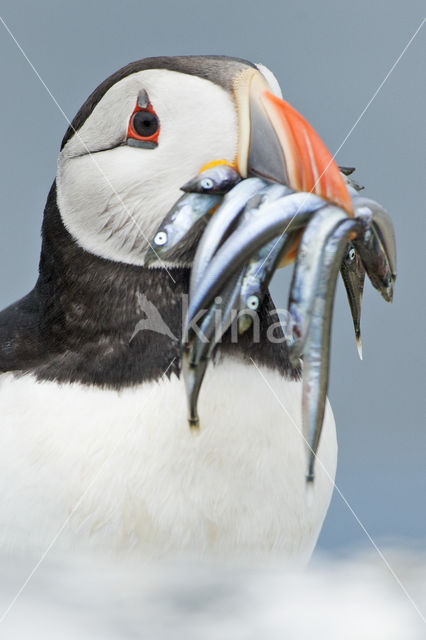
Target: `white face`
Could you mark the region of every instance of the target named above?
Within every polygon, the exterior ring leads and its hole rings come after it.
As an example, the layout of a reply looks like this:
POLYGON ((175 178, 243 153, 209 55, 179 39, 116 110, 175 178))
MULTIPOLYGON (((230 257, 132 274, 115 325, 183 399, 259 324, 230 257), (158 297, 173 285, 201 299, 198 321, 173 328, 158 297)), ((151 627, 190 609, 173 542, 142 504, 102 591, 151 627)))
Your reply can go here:
POLYGON ((166 70, 146 70, 131 75, 116 83, 103 97, 84 124, 67 143, 59 155, 57 177, 58 204, 65 227, 81 246, 88 251, 104 258, 139 265, 143 265, 143 257, 150 240, 164 217, 181 194, 180 187, 197 173, 206 163, 219 159, 234 162, 238 140, 238 128, 236 108, 231 95, 219 86, 199 77, 166 70), (150 149, 127 146, 126 141, 128 124, 141 90, 145 90, 160 122, 160 131, 157 148, 150 149))

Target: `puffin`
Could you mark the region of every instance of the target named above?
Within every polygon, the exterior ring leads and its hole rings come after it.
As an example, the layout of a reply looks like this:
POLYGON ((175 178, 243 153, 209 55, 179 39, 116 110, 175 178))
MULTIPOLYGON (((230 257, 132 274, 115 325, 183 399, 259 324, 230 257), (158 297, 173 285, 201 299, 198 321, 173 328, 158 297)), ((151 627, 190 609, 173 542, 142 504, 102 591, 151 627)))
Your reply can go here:
MULTIPOLYGON (((228 332, 218 344, 199 399, 202 426, 197 434, 188 428, 181 365, 181 342, 191 271, 190 257, 177 262, 143 265, 150 238, 182 192, 180 188, 211 162, 224 162, 236 167, 242 177, 259 176, 284 183, 289 166, 313 174, 312 148, 319 144, 316 138, 307 141, 305 154, 289 146, 284 123, 284 103, 277 79, 266 66, 226 56, 149 57, 129 64, 103 81, 87 99, 67 129, 60 148, 56 177, 47 197, 42 226, 42 242, 38 278, 31 292, 0 312, 0 550, 47 549, 102 549, 113 553, 136 552, 146 556, 189 554, 197 556, 276 555, 289 562, 306 563, 312 554, 332 496, 337 458, 336 429, 331 407, 327 404, 313 493, 307 498, 305 482, 305 443, 301 433, 301 371, 291 364, 278 313, 268 292, 259 310, 260 326, 258 341, 248 331, 234 341, 228 332), (271 110, 264 100, 265 92, 275 100, 271 110)), ((297 111, 292 111, 290 124, 297 125, 297 111)))

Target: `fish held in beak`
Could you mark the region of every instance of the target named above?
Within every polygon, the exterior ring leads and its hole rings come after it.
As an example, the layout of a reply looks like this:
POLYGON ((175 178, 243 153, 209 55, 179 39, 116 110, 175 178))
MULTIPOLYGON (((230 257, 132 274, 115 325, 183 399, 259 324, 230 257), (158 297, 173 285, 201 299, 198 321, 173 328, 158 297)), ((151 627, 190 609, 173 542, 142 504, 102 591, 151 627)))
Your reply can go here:
POLYGON ((362 361, 362 348, 360 323, 362 302, 365 277, 365 270, 361 260, 352 243, 349 243, 347 247, 341 264, 340 271, 347 295, 348 300, 352 317, 355 335, 358 353, 362 361))
POLYGON ((314 479, 314 466, 320 440, 328 385, 331 323, 337 276, 340 270, 346 288, 358 346, 361 355, 360 322, 361 306, 365 272, 386 300, 391 300, 396 266, 395 240, 391 221, 386 212, 375 202, 358 196, 359 186, 350 179, 352 168, 339 168, 312 127, 286 102, 271 94, 262 76, 255 69, 245 70, 233 90, 237 102, 240 131, 235 167, 221 163, 206 168, 182 188, 186 193, 162 223, 172 225, 176 230, 160 227, 160 246, 164 245, 164 231, 171 238, 170 249, 160 249, 167 258, 191 247, 195 253, 192 261, 189 307, 183 333, 182 368, 188 400, 188 420, 191 427, 199 428, 198 399, 207 366, 215 346, 238 314, 238 333, 243 333, 250 325, 250 312, 257 312, 275 269, 296 259, 289 300, 289 324, 286 331, 292 365, 297 365, 303 356, 302 410, 303 432, 308 448, 306 480, 310 487, 314 479), (193 325, 197 318, 202 318, 198 332, 193 325), (193 237, 202 234, 195 251, 193 237), (195 212, 183 211, 187 203, 195 212), (205 199, 215 197, 214 203, 205 199))
POLYGON ((362 232, 353 240, 354 246, 359 254, 368 276, 373 285, 387 302, 391 302, 393 298, 393 287, 396 277, 396 249, 394 229, 390 216, 377 202, 366 198, 354 198, 355 212, 356 217, 362 224, 362 232))
POLYGON ((194 251, 206 223, 206 219, 212 210, 221 201, 221 195, 215 194, 185 193, 175 204, 159 226, 144 257, 144 263, 146 267, 158 261, 184 261, 190 253, 194 251))
POLYGON ((220 296, 216 297, 202 320, 200 328, 196 331, 192 328, 188 327, 183 343, 182 368, 188 403, 188 423, 191 428, 198 428, 200 424, 198 413, 198 397, 207 367, 215 346, 221 339, 232 323, 236 315, 238 308, 237 302, 240 294, 241 282, 244 271, 233 276, 223 289, 220 296))
MULTIPOLYGON (((256 69, 246 69, 235 79, 234 92, 239 118, 239 136, 235 167, 224 161, 215 161, 182 187, 183 191, 192 193, 188 200, 183 197, 165 219, 155 234, 145 260, 148 266, 158 260, 182 260, 196 245, 212 210, 219 202, 217 196, 226 194, 232 188, 232 204, 222 209, 221 215, 212 216, 209 242, 202 243, 194 266, 194 288, 211 258, 228 232, 231 225, 255 190, 265 185, 265 180, 279 183, 292 190, 311 192, 343 208, 348 214, 352 216, 352 204, 343 176, 325 146, 311 126, 291 105, 270 93, 269 87, 261 74, 256 69), (212 202, 197 199, 195 194, 212 196, 212 202), (244 181, 240 191, 234 187, 242 178, 250 178, 244 181), (250 176, 261 176, 264 180, 257 183, 250 176)), ((295 242, 291 260, 298 246, 295 242)))
POLYGON ((311 319, 305 340, 303 364, 302 403, 302 416, 303 432, 307 445, 307 455, 308 459, 306 479, 308 483, 312 483, 314 479, 314 466, 322 429, 328 385, 330 350, 330 340, 333 306, 337 277, 344 252, 351 234, 357 231, 359 224, 356 220, 350 220, 346 218, 339 221, 327 238, 325 248, 320 257, 320 275, 314 299, 311 319))
POLYGON ((146 253, 144 262, 146 266, 160 260, 178 261, 189 257, 192 250, 192 255, 210 215, 222 199, 223 195, 232 189, 242 179, 234 167, 224 161, 217 161, 207 168, 201 170, 199 174, 180 189, 185 192, 165 217, 156 232, 146 253))
POLYGON ((221 205, 216 211, 209 222, 208 229, 208 234, 204 233, 198 245, 192 265, 190 295, 192 296, 203 278, 203 275, 214 254, 251 198, 262 191, 268 183, 258 178, 244 179, 230 193, 225 196, 221 205))
MULTIPOLYGON (((292 230, 296 230, 306 225, 314 212, 327 204, 320 198, 312 194, 294 193, 279 199, 265 206, 261 215, 253 217, 245 225, 239 225, 235 231, 227 238, 214 255, 205 269, 197 287, 191 284, 191 298, 188 311, 188 321, 191 322, 195 315, 208 306, 230 276, 247 262, 256 251, 282 233, 290 222, 292 230)), ((210 234, 210 224, 204 233, 202 242, 207 244, 210 234)), ((193 264, 197 263, 198 249, 193 264)))
MULTIPOLYGON (((262 215, 265 207, 283 197, 292 193, 291 189, 283 185, 267 181, 261 189, 256 191, 249 199, 237 217, 234 216, 235 211, 230 208, 224 213, 220 210, 216 211, 217 219, 223 215, 221 227, 228 230, 236 226, 238 228, 246 224, 251 218, 262 215)), ((260 249, 258 259, 254 257, 252 261, 247 264, 245 270, 246 274, 243 279, 241 286, 241 295, 239 307, 242 311, 245 307, 245 300, 250 298, 249 288, 255 289, 255 280, 257 280, 257 269, 254 263, 260 268, 264 267, 259 274, 259 296, 265 288, 262 283, 266 279, 267 266, 271 266, 272 257, 279 252, 270 244, 260 249)), ((222 239, 222 231, 216 235, 213 222, 205 241, 198 249, 192 272, 191 287, 196 290, 197 283, 201 281, 211 258, 220 246, 222 239)), ((248 309, 253 310, 253 306, 249 303, 248 309)))
POLYGON ((218 161, 211 162, 209 166, 203 168, 196 177, 191 180, 181 187, 181 190, 185 192, 210 194, 211 193, 218 195, 224 195, 232 189, 237 183, 241 181, 241 177, 234 167, 225 161, 218 161))
POLYGON ((240 334, 244 333, 252 324, 253 312, 256 312, 262 302, 271 280, 276 269, 284 256, 286 256, 293 245, 297 237, 299 232, 287 232, 275 238, 269 243, 256 252, 249 260, 245 270, 241 285, 238 324, 238 329, 240 334))
POLYGON ((340 223, 347 219, 346 213, 337 207, 327 206, 316 213, 309 222, 300 242, 290 288, 288 308, 288 319, 286 333, 289 343, 291 361, 294 365, 298 364, 298 359, 302 356, 305 342, 312 316, 314 302, 322 273, 321 272, 324 255, 327 249, 329 239, 340 223))

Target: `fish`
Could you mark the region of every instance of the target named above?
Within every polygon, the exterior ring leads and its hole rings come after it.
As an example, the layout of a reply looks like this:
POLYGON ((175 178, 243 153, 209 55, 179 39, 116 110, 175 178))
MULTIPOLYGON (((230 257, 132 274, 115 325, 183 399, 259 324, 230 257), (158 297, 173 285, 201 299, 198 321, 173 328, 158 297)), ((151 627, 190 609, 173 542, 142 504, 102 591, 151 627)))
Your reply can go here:
POLYGON ((264 180, 260 178, 247 178, 235 186, 229 193, 224 196, 223 201, 211 218, 205 233, 204 232, 197 247, 192 266, 190 289, 190 297, 192 297, 199 284, 202 282, 205 271, 209 265, 214 254, 251 198, 263 190, 268 183, 264 180))
POLYGON ((315 477, 314 466, 322 429, 328 387, 329 369, 331 324, 337 277, 344 252, 351 234, 359 228, 359 221, 344 216, 335 226, 325 243, 325 249, 319 257, 320 272, 304 347, 302 375, 302 430, 307 446, 307 468, 306 479, 307 483, 312 483, 315 477))
MULTIPOLYGON (((197 406, 198 397, 207 366, 215 345, 229 327, 239 310, 249 288, 242 286, 249 265, 253 268, 250 261, 246 265, 243 259, 236 269, 231 269, 222 280, 219 276, 214 295, 205 300, 205 307, 199 306, 194 314, 189 313, 184 330, 182 370, 188 398, 188 422, 192 428, 199 426, 197 406), (192 321, 202 313, 200 332, 191 327, 192 321), (216 315, 220 311, 220 319, 218 324, 216 315)), ((289 190, 281 185, 268 185, 251 196, 237 219, 237 225, 232 235, 238 245, 240 233, 256 220, 263 220, 265 214, 273 205, 280 210, 286 207, 286 200, 289 190)), ((283 221, 287 223, 300 214, 299 209, 324 206, 325 202, 317 196, 308 195, 309 205, 307 207, 306 198, 291 192, 295 196, 290 202, 290 207, 283 221)), ((262 258, 262 262, 269 266, 280 258, 284 245, 289 247, 289 233, 282 244, 279 236, 279 249, 273 251, 270 257, 271 241, 257 252, 262 258)), ((203 275, 201 286, 210 281, 207 268, 203 275)), ((211 264, 220 258, 221 246, 213 255, 211 264)), ((277 226, 276 234, 283 227, 281 222, 281 228, 277 226)), ((264 271, 272 276, 271 269, 264 271)), ((259 263, 258 268, 265 266, 259 263)))
MULTIPOLYGON (((238 323, 240 327, 252 317, 248 314, 254 310, 262 300, 267 287, 272 276, 276 261, 281 255, 281 236, 266 246, 261 248, 253 258, 249 260, 244 269, 245 274, 241 282, 240 301, 238 307, 239 316, 238 323), (255 302, 256 307, 252 307, 255 302)), ((266 205, 294 192, 290 187, 271 182, 266 184, 264 188, 259 191, 249 199, 236 222, 236 229, 245 224, 254 216, 261 215, 266 205)))
POLYGON ((359 357, 362 361, 362 347, 360 321, 363 292, 365 277, 365 269, 359 256, 354 247, 351 241, 347 246, 343 257, 340 272, 344 283, 351 312, 359 357))
POLYGON ((354 198, 354 215, 362 224, 362 231, 353 241, 354 246, 360 257, 367 274, 372 284, 387 302, 392 302, 393 296, 393 287, 396 277, 396 249, 394 228, 390 217, 383 207, 374 201, 366 198, 354 198))
POLYGON ((289 348, 289 353, 292 364, 296 366, 302 354, 312 315, 312 310, 321 274, 321 265, 324 253, 327 249, 328 240, 340 223, 347 219, 346 212, 334 206, 328 206, 323 208, 314 215, 308 223, 300 242, 290 287, 288 307, 287 327, 285 332, 289 348))
POLYGON ((214 207, 218 205, 222 198, 219 194, 184 193, 175 204, 163 220, 156 232, 144 257, 144 265, 149 266, 155 262, 164 260, 182 262, 194 253, 201 234, 206 225, 206 219, 214 207))
POLYGON ((287 232, 274 239, 255 253, 247 263, 241 285, 238 319, 238 330, 240 335, 248 330, 252 324, 253 318, 253 313, 256 313, 262 302, 271 280, 276 269, 282 258, 287 252, 289 248, 294 242, 297 232, 287 232))
POLYGON ((337 277, 340 270, 346 289, 359 351, 361 356, 360 316, 365 273, 385 298, 390 296, 390 285, 396 278, 396 253, 393 226, 387 213, 376 202, 354 195, 354 217, 316 195, 285 190, 280 196, 278 185, 272 185, 253 178, 240 183, 227 195, 207 225, 195 256, 190 285, 190 300, 184 331, 188 338, 184 341, 182 367, 188 401, 188 420, 192 427, 199 427, 197 403, 203 379, 215 345, 230 325, 236 311, 243 312, 237 321, 240 334, 250 326, 249 311, 257 311, 275 269, 294 250, 295 240, 299 243, 289 297, 289 324, 286 330, 291 362, 296 366, 303 359, 302 384, 302 427, 307 446, 306 483, 311 486, 315 477, 315 461, 320 441, 328 387, 331 325, 337 277), (202 318, 200 328, 207 339, 203 341, 191 325, 200 313, 202 318), (217 311, 222 314, 217 324, 217 311))
POLYGON ((147 266, 159 260, 180 261, 186 255, 194 252, 202 231, 208 220, 209 215, 220 202, 225 194, 241 181, 241 177, 233 167, 227 164, 220 164, 205 170, 180 188, 185 193, 175 204, 162 221, 155 234, 146 253, 144 263, 147 266))
POLYGON ((201 172, 195 177, 180 188, 185 192, 205 194, 212 193, 220 195, 224 195, 243 179, 234 167, 226 163, 220 163, 201 172))
MULTIPOLYGON (((197 313, 209 306, 215 296, 230 276, 247 262, 256 251, 282 233, 290 222, 292 230, 297 230, 305 226, 316 210, 327 205, 326 201, 314 194, 298 193, 293 193, 287 196, 280 198, 264 207, 261 215, 255 216, 244 225, 240 225, 223 243, 210 258, 209 263, 204 270, 203 277, 194 284, 193 279, 194 275, 193 270, 191 274, 191 292, 187 318, 189 324, 197 313)), ((203 235, 202 243, 208 244, 210 235, 210 224, 203 235)), ((194 263, 198 260, 195 254, 194 263)))
POLYGON ((183 342, 182 359, 182 370, 186 390, 188 406, 188 423, 191 428, 199 428, 200 423, 197 406, 200 389, 207 367, 215 346, 229 328, 235 318, 238 308, 236 304, 239 294, 243 271, 232 276, 223 289, 220 296, 216 297, 204 316, 198 331, 189 326, 183 342))

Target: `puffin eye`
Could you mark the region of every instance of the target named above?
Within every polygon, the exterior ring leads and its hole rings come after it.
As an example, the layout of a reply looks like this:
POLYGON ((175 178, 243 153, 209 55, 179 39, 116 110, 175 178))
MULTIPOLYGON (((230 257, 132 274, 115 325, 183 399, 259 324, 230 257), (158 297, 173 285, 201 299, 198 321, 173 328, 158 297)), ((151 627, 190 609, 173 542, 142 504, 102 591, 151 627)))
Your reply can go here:
POLYGON ((157 117, 154 112, 146 111, 138 111, 133 115, 132 120, 132 126, 134 130, 139 136, 144 138, 148 138, 152 136, 158 131, 159 127, 159 122, 157 117))
POLYGON ((148 95, 146 91, 142 90, 139 94, 137 102, 129 121, 127 135, 127 144, 134 147, 151 148, 155 148, 158 144, 158 140, 160 129, 160 124, 159 119, 150 103, 148 95))

